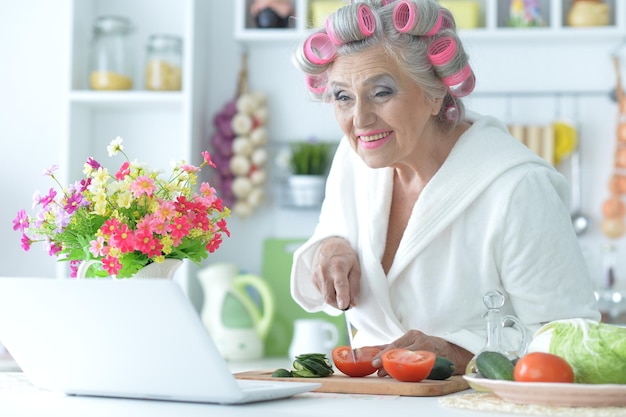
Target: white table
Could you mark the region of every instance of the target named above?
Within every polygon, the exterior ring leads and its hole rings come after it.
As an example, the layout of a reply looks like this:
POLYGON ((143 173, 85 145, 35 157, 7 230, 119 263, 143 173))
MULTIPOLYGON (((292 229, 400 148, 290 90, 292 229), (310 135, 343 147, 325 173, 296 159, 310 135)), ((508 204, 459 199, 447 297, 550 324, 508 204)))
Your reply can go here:
MULTIPOLYGON (((347 416, 370 417, 383 417, 391 414, 401 417, 407 416, 442 417, 484 416, 484 413, 441 407, 438 397, 413 397, 312 393, 303 394, 287 399, 233 406, 156 401, 66 396, 62 394, 39 390, 25 381, 16 380, 12 372, 0 372, 0 416, 5 417, 21 416, 26 417, 142 417, 146 416, 157 417, 173 416, 178 417, 212 416, 235 417, 251 416, 292 417, 303 416, 318 417, 347 416)), ((268 359, 270 360, 230 363, 231 369, 236 372, 289 366, 286 359, 268 359)), ((6 359, 0 362, 6 369, 13 370, 13 367, 6 367, 10 361, 6 359)), ((513 416, 509 414, 488 413, 493 417, 513 416)))

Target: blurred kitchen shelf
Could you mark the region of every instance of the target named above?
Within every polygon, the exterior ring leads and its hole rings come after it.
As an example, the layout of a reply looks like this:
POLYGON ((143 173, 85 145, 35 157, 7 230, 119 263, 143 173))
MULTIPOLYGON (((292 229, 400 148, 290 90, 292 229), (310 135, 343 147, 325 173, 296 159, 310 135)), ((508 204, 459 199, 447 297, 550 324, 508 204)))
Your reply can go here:
MULTIPOLYGON (((123 137, 125 150, 131 157, 147 161, 157 169, 168 167, 172 158, 193 161, 199 159, 204 119, 202 114, 206 76, 206 61, 204 57, 209 48, 208 21, 213 1, 195 0, 71 0, 70 52, 70 86, 66 96, 69 112, 64 143, 63 159, 59 163, 59 177, 62 182, 82 177, 82 166, 89 156, 103 162, 108 160, 106 146, 117 136, 123 137), (120 91, 98 91, 89 89, 89 66, 91 41, 93 34, 92 26, 96 19, 107 15, 123 16, 131 21, 133 30, 128 39, 134 70, 132 75, 134 90, 120 91), (170 34, 182 38, 182 91, 143 91, 147 41, 154 34, 170 34)), ((56 276, 67 276, 67 263, 59 263, 56 276)), ((181 275, 189 275, 188 267, 182 267, 181 275)))
MULTIPOLYGON (((543 41, 550 40, 567 42, 616 40, 626 36, 626 3, 622 0, 603 0, 609 5, 610 13, 609 26, 573 27, 567 25, 567 17, 574 0, 540 0, 539 3, 542 17, 546 23, 544 27, 513 28, 508 26, 509 0, 475 0, 479 7, 478 25, 476 29, 460 29, 461 38, 469 40, 509 41, 543 41)), ((294 0, 295 16, 290 27, 282 29, 260 29, 255 27, 252 19, 248 12, 253 0, 235 0, 235 39, 242 42, 299 42, 313 31, 308 24, 312 19, 310 6, 311 2, 325 0, 294 0)))
POLYGON ((159 107, 168 108, 180 108, 184 101, 184 95, 181 91, 173 92, 130 91, 103 91, 81 90, 75 90, 70 93, 70 102, 73 104, 80 104, 95 108, 125 107, 126 108, 136 106, 143 109, 159 107))

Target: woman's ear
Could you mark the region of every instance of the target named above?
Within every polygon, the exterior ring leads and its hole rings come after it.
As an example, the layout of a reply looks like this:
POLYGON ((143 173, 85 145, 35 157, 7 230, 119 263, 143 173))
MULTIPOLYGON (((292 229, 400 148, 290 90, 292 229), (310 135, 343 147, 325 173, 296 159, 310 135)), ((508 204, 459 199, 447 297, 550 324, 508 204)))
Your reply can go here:
POLYGON ((436 116, 440 113, 442 105, 443 105, 443 97, 439 97, 441 98, 435 98, 432 102, 432 104, 431 115, 436 116))

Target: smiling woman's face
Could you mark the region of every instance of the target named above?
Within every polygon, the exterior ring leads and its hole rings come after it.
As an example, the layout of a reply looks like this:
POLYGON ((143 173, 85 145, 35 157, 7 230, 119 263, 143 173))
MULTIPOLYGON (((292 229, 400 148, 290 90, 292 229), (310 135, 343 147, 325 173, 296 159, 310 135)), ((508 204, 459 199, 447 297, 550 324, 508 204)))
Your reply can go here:
POLYGON ((420 159, 430 154, 429 147, 436 146, 438 131, 434 116, 438 114, 441 104, 441 100, 432 101, 425 97, 422 90, 396 62, 385 53, 382 47, 375 47, 356 55, 338 57, 332 65, 329 72, 329 84, 334 104, 336 118, 343 132, 349 139, 351 145, 369 167, 376 168, 394 166, 400 163, 414 164, 420 159))

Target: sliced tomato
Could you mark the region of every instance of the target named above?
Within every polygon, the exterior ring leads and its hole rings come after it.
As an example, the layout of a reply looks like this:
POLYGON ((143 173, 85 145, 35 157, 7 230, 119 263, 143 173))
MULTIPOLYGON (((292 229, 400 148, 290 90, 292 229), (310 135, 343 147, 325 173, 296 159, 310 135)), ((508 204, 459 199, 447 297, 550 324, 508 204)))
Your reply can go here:
POLYGON ((541 352, 533 352, 525 355, 518 360, 514 368, 514 380, 520 382, 547 382, 570 383, 574 382, 574 373, 572 368, 567 361, 559 356, 553 354, 541 352))
POLYGON ((334 363, 338 370, 347 375, 353 377, 361 377, 369 375, 378 370, 372 366, 372 359, 382 350, 374 347, 363 347, 355 349, 355 357, 356 361, 353 360, 350 346, 341 346, 336 348, 332 352, 332 358, 334 363))
POLYGON ((383 367, 390 376, 397 380, 405 382, 419 382, 426 378, 430 373, 434 366, 436 359, 436 354, 429 351, 413 351, 402 348, 394 348, 383 353, 381 357, 383 367))

